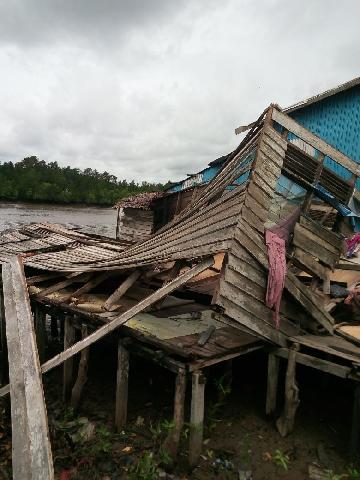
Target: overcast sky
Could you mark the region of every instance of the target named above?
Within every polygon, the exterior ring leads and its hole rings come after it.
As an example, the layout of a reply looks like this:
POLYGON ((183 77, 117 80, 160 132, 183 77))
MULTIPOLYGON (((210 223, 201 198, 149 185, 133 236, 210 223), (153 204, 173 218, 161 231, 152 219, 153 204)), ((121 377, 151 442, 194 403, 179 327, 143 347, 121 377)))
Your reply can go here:
POLYGON ((232 150, 239 142, 233 131, 239 125, 253 121, 270 102, 285 106, 360 75, 360 0, 301 0, 97 0, 0 0, 0 161, 18 161, 25 156, 36 155, 42 159, 80 168, 90 167, 115 174, 120 178, 155 181, 177 180, 204 167, 208 162, 232 150))

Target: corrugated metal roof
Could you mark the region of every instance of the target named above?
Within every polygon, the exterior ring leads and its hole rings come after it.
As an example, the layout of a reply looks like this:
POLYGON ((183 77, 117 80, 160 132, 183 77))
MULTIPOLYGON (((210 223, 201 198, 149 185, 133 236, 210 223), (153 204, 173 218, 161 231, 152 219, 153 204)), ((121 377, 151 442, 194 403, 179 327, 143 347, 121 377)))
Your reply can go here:
POLYGON ((305 100, 300 101, 290 106, 283 110, 287 114, 297 110, 301 109, 326 98, 355 87, 360 86, 360 76, 345 83, 339 85, 333 88, 311 97, 305 100))

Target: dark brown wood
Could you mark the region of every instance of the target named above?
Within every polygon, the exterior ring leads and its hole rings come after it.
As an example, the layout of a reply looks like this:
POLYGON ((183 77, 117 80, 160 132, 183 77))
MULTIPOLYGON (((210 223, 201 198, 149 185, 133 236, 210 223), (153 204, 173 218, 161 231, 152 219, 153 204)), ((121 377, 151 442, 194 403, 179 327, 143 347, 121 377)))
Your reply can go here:
POLYGON ((200 456, 202 448, 203 434, 204 410, 205 378, 200 370, 192 374, 192 393, 191 404, 190 427, 189 450, 189 465, 192 467, 196 466, 200 456))
POLYGON ((124 345, 124 341, 121 339, 119 339, 118 348, 118 364, 117 373, 116 396, 115 419, 115 424, 117 432, 120 432, 125 429, 126 425, 127 417, 128 391, 129 360, 129 354, 127 350, 124 345))
POLYGON ((295 343, 289 351, 288 363, 285 382, 285 400, 284 411, 276 423, 277 428, 281 436, 284 437, 293 431, 296 411, 300 402, 299 397, 299 389, 296 383, 295 372, 296 374, 296 357, 299 346, 295 343))
POLYGON ((176 457, 178 452, 181 434, 184 423, 185 398, 186 388, 186 374, 184 370, 181 370, 176 376, 175 386, 174 405, 174 409, 173 418, 174 426, 169 433, 164 443, 163 447, 168 451, 174 461, 176 457))
POLYGON ((46 315, 45 310, 41 308, 40 304, 35 304, 34 313, 34 321, 36 337, 38 352, 40 363, 44 363, 46 356, 46 330, 45 325, 46 315))
MULTIPOLYGON (((88 367, 89 361, 90 347, 89 348, 82 350, 80 360, 79 362, 77 378, 71 392, 71 400, 70 404, 74 411, 77 411, 81 400, 83 389, 87 381, 87 377, 88 367)), ((88 334, 88 328, 84 323, 81 327, 81 331, 82 339, 86 338, 88 334)))
POLYGON ((266 415, 271 415, 275 413, 277 402, 278 381, 279 375, 279 358, 275 355, 273 353, 269 353, 268 358, 268 368, 267 385, 266 408, 266 415))

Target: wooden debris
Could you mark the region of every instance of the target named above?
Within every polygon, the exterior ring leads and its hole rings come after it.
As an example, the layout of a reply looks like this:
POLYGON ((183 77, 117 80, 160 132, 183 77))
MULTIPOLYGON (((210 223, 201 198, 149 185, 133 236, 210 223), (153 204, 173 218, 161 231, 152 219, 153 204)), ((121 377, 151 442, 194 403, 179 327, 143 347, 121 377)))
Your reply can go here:
POLYGON ((45 402, 41 378, 40 366, 37 351, 32 317, 23 268, 20 259, 12 256, 9 263, 3 264, 2 271, 4 294, 7 341, 8 347, 12 422, 13 476, 14 480, 52 480, 54 476, 45 402))
POLYGON ((205 378, 202 373, 200 371, 192 373, 192 391, 191 404, 190 427, 189 452, 189 463, 191 467, 196 466, 200 456, 202 448, 203 434, 204 408, 205 378))
MULTIPOLYGON (((79 363, 78 370, 77 378, 71 392, 71 400, 70 404, 74 411, 78 409, 80 402, 84 386, 86 384, 87 380, 88 365, 89 361, 90 347, 82 351, 79 363)), ((81 328, 82 339, 86 338, 88 334, 88 328, 84 323, 81 328)))
POLYGON ((121 298, 127 291, 136 281, 140 276, 142 272, 140 271, 142 270, 135 270, 135 271, 131 273, 127 279, 121 283, 121 284, 115 291, 107 300, 104 304, 104 309, 106 310, 110 310, 113 305, 118 302, 121 298))
POLYGON ((122 339, 120 339, 118 345, 118 364, 117 373, 116 396, 115 419, 115 425, 118 432, 120 432, 125 429, 126 425, 127 415, 128 391, 129 360, 129 354, 126 348, 122 339))
POLYGON ((199 336, 198 345, 203 346, 206 344, 211 337, 214 332, 215 332, 215 327, 213 326, 211 326, 199 336))

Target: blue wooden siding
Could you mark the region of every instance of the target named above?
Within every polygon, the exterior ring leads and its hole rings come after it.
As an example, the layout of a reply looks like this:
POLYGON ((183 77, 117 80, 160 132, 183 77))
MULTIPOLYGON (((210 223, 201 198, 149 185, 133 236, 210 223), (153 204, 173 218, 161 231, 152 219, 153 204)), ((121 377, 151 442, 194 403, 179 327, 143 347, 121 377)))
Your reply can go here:
MULTIPOLYGON (((339 93, 308 106, 290 113, 289 115, 296 121, 357 162, 360 163, 360 86, 339 93)), ((350 172, 326 157, 324 164, 344 179, 349 179, 351 175, 350 172)), ((357 188, 360 189, 360 183, 358 179, 357 188)))

